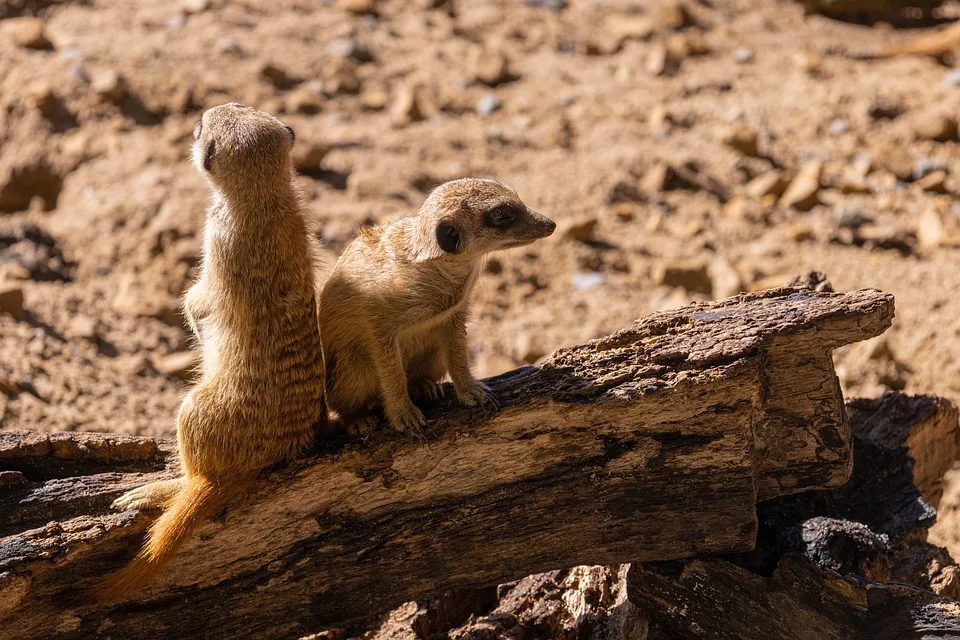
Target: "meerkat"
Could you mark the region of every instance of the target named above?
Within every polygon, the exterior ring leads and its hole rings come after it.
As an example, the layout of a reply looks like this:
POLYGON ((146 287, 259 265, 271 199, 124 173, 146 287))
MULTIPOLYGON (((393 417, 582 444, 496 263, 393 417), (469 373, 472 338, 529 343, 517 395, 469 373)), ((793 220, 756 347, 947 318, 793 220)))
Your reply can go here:
POLYGON ((140 553, 128 566, 108 578, 94 593, 102 601, 114 601, 129 595, 155 575, 195 527, 229 499, 245 491, 263 468, 296 457, 312 444, 315 432, 326 421, 322 352, 316 314, 315 251, 300 204, 290 154, 294 141, 294 131, 269 114, 233 102, 207 110, 194 130, 193 160, 210 184, 214 195, 206 216, 201 273, 184 299, 185 316, 200 345, 201 361, 199 380, 183 401, 177 417, 177 439, 184 477, 137 488, 116 499, 115 508, 165 509, 153 526, 140 553))
POLYGON ((436 401, 442 393, 440 382, 448 373, 461 404, 498 403, 490 389, 472 376, 466 326, 470 296, 485 256, 494 251, 523 246, 553 234, 555 222, 529 209, 511 188, 490 179, 460 179, 440 185, 428 196, 417 215, 402 218, 389 225, 364 228, 338 260, 320 293, 319 320, 326 367, 326 405, 347 424, 365 430, 372 422, 373 408, 380 403, 392 428, 419 435, 426 419, 412 399, 436 401))

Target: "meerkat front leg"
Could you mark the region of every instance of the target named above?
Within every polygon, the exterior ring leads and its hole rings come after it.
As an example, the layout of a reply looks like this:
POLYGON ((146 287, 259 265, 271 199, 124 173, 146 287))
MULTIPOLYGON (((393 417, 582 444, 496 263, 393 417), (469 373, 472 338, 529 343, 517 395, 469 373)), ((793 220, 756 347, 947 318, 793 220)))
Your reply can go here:
POLYGON ((395 336, 379 338, 376 342, 374 357, 385 413, 391 426, 396 430, 420 435, 426 421, 421 411, 413 404, 408 391, 408 383, 401 352, 395 336))
POLYGON ((210 303, 206 294, 206 288, 202 281, 197 281, 187 292, 184 299, 183 308, 189 327, 198 341, 202 340, 199 328, 199 321, 203 320, 206 316, 210 314, 210 303))
POLYGON ((474 377, 470 368, 470 357, 466 326, 466 311, 458 311, 452 316, 451 335, 447 345, 447 357, 450 376, 459 401, 466 406, 473 406, 479 403, 490 403, 496 407, 500 407, 495 395, 488 386, 474 377))

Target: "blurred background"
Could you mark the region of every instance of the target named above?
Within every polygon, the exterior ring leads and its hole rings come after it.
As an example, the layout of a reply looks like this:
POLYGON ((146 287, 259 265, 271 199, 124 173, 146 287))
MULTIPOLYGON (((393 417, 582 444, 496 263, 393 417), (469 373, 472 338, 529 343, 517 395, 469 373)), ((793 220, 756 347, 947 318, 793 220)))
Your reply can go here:
MULTIPOLYGON (((308 213, 331 263, 362 225, 414 212, 433 185, 458 176, 492 176, 512 185, 531 207, 559 221, 554 238, 490 259, 474 296, 472 338, 478 374, 489 375, 538 360, 556 348, 608 334, 653 311, 786 283, 799 273, 822 270, 838 291, 873 286, 897 295, 897 321, 883 337, 837 352, 838 371, 847 397, 878 395, 888 390, 938 394, 960 402, 960 230, 958 131, 960 33, 945 23, 960 13, 955 3, 872 1, 714 0, 508 0, 484 2, 429 0, 246 0, 68 1, 2 0, 0 18, 0 429, 99 430, 169 437, 195 360, 178 302, 196 271, 208 188, 188 159, 192 130, 204 108, 236 100, 274 113, 297 130, 295 158, 308 213)), ((960 525, 955 522, 960 482, 952 482, 935 535, 960 557, 960 525)))

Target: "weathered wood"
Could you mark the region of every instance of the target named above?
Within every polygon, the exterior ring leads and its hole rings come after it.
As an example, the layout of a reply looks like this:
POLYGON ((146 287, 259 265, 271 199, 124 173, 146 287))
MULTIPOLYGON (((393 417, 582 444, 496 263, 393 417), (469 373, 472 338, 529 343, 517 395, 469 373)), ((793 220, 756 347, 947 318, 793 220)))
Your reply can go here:
POLYGON ((134 484, 176 475, 168 443, 134 445, 102 435, 98 445, 21 445, 24 434, 6 435, 0 442, 0 470, 10 472, 0 492, 0 626, 8 638, 81 637, 290 637, 386 610, 401 603, 452 588, 496 584, 562 566, 690 557, 694 554, 745 551, 755 544, 757 499, 843 483, 850 471, 850 439, 829 350, 883 332, 893 319, 893 297, 871 290, 842 294, 780 289, 655 314, 612 336, 557 352, 541 366, 523 369, 489 380, 503 406, 496 413, 457 407, 451 397, 426 414, 434 422, 426 446, 381 430, 366 443, 326 443, 318 454, 265 476, 257 493, 202 526, 157 579, 131 603, 101 609, 71 600, 77 591, 132 557, 150 520, 140 513, 109 513, 110 500, 134 484), (104 471, 114 448, 121 473, 104 471))
POLYGON ((960 435, 956 406, 939 398, 892 394, 876 400, 855 400, 848 405, 855 437, 853 478, 842 488, 779 498, 761 505, 758 544, 754 551, 715 559, 632 565, 627 578, 628 598, 672 637, 753 640, 786 637, 799 639, 896 639, 960 637, 960 603, 946 597, 960 595, 960 571, 944 551, 926 543, 926 531, 936 518, 935 508, 924 499, 924 493, 936 495, 937 479, 951 467, 960 435), (924 492, 915 483, 914 472, 926 488, 924 492))

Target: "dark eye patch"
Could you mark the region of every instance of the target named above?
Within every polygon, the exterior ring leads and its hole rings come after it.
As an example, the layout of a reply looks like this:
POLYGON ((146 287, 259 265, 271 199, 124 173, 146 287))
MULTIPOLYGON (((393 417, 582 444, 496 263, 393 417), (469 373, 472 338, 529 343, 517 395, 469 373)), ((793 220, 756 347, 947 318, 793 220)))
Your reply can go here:
POLYGON ((487 211, 484 215, 484 222, 486 226, 496 228, 506 228, 513 224, 516 220, 523 212, 513 205, 500 205, 487 211))

